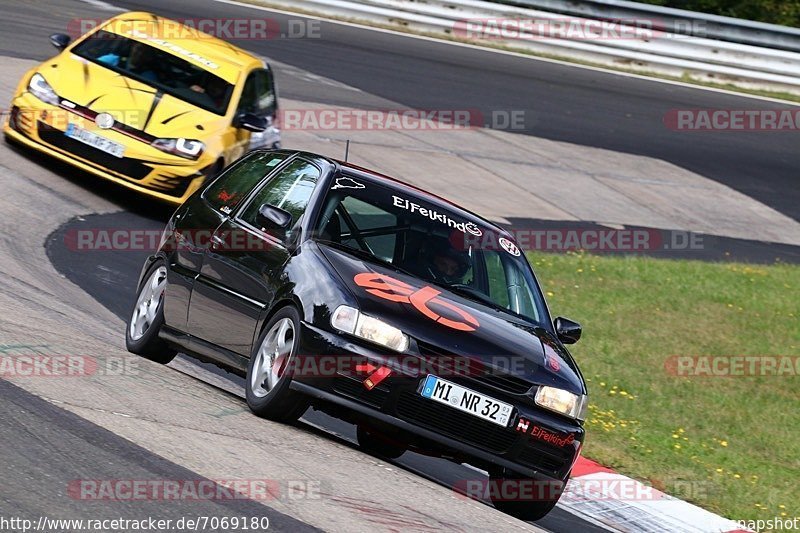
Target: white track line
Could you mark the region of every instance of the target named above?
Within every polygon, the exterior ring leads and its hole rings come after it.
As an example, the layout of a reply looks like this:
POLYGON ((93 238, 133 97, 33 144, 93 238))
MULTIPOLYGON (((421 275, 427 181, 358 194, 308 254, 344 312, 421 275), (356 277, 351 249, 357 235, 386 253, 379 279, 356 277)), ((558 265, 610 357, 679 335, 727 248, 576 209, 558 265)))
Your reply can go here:
POLYGON ((102 10, 107 11, 119 12, 123 12, 126 10, 110 4, 101 0, 80 0, 80 1, 102 10))

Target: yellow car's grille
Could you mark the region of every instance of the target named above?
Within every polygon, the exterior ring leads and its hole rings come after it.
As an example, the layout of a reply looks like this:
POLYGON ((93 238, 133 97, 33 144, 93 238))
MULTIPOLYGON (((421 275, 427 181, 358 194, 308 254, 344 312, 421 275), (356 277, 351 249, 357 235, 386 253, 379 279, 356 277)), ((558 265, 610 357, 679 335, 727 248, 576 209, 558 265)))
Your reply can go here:
POLYGON ((136 159, 123 157, 119 158, 103 152, 66 136, 63 132, 40 121, 38 121, 38 134, 40 139, 50 145, 114 172, 135 180, 140 180, 144 178, 152 171, 152 167, 148 166, 136 159))

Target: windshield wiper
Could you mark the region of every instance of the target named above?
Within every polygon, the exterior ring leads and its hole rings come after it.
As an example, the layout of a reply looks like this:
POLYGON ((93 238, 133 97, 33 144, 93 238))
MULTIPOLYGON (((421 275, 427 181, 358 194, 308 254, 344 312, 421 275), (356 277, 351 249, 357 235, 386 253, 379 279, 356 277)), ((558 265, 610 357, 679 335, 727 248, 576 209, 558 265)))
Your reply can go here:
POLYGON ((379 264, 395 271, 401 273, 414 277, 418 277, 417 275, 396 265, 391 262, 376 256, 373 254, 364 250, 348 246, 341 243, 324 239, 316 239, 317 242, 322 243, 352 254, 364 259, 375 262, 379 264))
POLYGON ((489 296, 476 289, 464 287, 465 286, 451 286, 444 284, 436 283, 437 286, 444 288, 449 291, 455 293, 468 299, 482 303, 497 310, 504 311, 509 311, 509 310, 497 303, 489 296))
POLYGON ((534 319, 516 312, 494 301, 491 297, 476 289, 464 286, 450 286, 443 284, 436 283, 436 285, 473 301, 484 304, 493 309, 533 323, 538 324, 534 319))

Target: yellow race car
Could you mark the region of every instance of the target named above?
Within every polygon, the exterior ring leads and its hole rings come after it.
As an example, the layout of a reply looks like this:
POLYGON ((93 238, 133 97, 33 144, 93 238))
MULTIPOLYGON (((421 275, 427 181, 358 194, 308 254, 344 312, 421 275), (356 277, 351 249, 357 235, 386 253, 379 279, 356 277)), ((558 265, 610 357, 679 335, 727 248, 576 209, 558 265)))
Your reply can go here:
POLYGON ((56 34, 49 39, 62 52, 27 72, 17 88, 4 129, 7 139, 26 145, 91 173, 168 202, 180 204, 206 180, 242 154, 256 147, 280 147, 280 132, 276 123, 278 100, 271 68, 261 59, 229 43, 185 25, 147 13, 131 12, 112 18, 71 43, 68 35, 56 34))

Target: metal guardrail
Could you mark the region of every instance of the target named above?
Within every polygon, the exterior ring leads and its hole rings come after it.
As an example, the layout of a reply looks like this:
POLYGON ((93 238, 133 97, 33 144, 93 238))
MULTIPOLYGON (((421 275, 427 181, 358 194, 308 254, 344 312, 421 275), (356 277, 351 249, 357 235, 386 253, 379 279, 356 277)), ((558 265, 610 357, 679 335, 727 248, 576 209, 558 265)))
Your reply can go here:
POLYGON ((588 18, 614 20, 649 19, 656 23, 658 29, 675 33, 684 33, 700 37, 761 47, 800 52, 800 29, 785 26, 697 12, 623 0, 489 0, 491 2, 588 18))
MULTIPOLYGON (((586 28, 594 27, 599 20, 620 21, 641 21, 630 12, 620 17, 611 15, 613 11, 593 17, 583 17, 479 0, 269 0, 269 3, 343 17, 452 37, 477 44, 490 43, 504 47, 642 72, 652 72, 678 77, 688 76, 699 81, 734 84, 744 87, 800 94, 800 53, 788 50, 755 46, 728 40, 718 40, 677 32, 668 32, 653 25, 649 28, 620 25, 630 31, 625 38, 604 39, 555 37, 545 36, 523 26, 510 35, 505 32, 489 35, 465 31, 469 22, 480 24, 489 21, 512 21, 535 21, 541 25, 556 26, 566 20, 586 28)), ((601 2, 618 5, 623 3, 610 0, 512 0, 516 3, 534 3, 582 6, 591 5, 597 9, 601 2)), ((740 21, 745 26, 763 24, 740 21)), ((700 19, 707 20, 705 15, 694 13, 700 19)), ((674 18, 664 24, 674 24, 678 19, 674 18)), ((655 18, 651 16, 643 19, 648 22, 655 18)))

